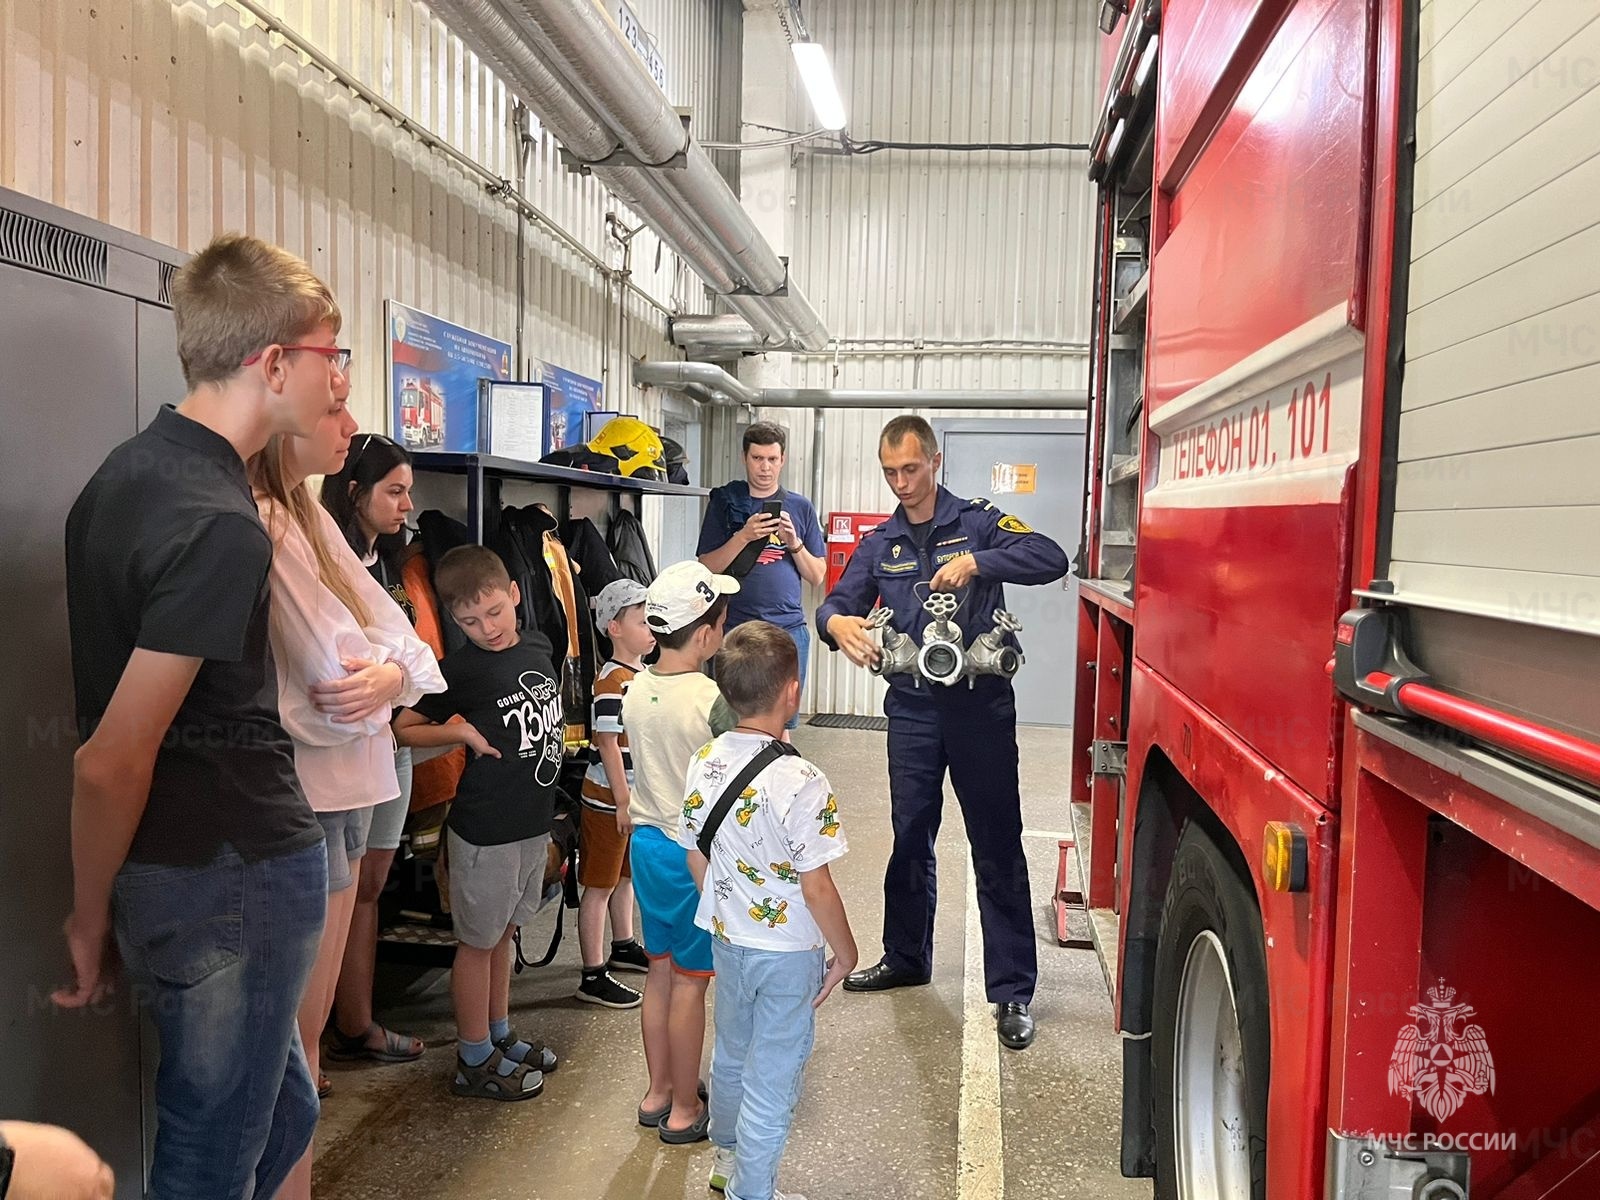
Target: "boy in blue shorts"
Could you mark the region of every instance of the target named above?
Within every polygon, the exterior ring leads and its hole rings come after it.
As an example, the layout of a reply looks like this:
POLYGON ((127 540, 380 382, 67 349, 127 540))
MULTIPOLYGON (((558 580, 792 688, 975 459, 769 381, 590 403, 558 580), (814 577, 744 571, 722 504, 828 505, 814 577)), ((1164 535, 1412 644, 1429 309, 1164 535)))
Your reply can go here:
POLYGON ((633 762, 631 870, 642 920, 645 951, 650 960, 641 1019, 649 1083, 637 1116, 642 1127, 658 1127, 663 1143, 681 1145, 707 1140, 709 1115, 698 1088, 705 1031, 705 993, 713 971, 709 934, 694 925, 699 896, 677 836, 686 775, 695 752, 716 734, 736 724, 713 681, 701 670, 721 646, 728 596, 738 591, 739 583, 690 560, 666 568, 648 588, 644 617, 660 649, 659 662, 636 675, 623 701, 623 725, 628 731, 633 762))

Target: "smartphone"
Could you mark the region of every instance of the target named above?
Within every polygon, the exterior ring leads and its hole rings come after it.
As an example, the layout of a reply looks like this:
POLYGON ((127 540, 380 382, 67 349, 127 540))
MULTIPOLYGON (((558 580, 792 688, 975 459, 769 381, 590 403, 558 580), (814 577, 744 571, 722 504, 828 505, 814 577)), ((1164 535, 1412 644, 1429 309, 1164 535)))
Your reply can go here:
POLYGON ((762 502, 762 511, 765 516, 772 518, 780 518, 783 512, 783 505, 781 500, 777 499, 770 499, 762 502))

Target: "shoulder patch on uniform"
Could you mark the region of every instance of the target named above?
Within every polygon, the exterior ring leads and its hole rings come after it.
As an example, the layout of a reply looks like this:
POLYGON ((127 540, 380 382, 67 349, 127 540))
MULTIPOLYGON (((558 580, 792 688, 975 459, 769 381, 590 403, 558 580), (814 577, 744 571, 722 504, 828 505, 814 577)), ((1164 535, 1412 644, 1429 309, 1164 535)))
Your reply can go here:
POLYGON ((1009 515, 1003 515, 998 523, 999 528, 1011 533, 1019 535, 1033 533, 1032 528, 1015 516, 1009 515))

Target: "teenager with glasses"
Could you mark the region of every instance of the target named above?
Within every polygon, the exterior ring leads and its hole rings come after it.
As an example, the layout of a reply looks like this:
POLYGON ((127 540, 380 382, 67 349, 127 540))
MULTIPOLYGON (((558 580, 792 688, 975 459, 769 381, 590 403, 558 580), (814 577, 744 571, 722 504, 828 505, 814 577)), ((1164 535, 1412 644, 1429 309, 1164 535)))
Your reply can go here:
MULTIPOLYGON (((399 794, 374 809, 357 887, 357 893, 335 997, 334 1030, 326 1056, 336 1062, 367 1060, 385 1064, 413 1061, 424 1052, 422 1040, 388 1030, 374 1020, 373 997, 380 896, 385 888, 409 811, 412 779, 412 749, 398 746, 394 757, 399 794)), ((402 585, 401 565, 407 540, 405 519, 412 510, 413 469, 410 453, 395 441, 379 433, 357 433, 343 468, 323 479, 320 499, 357 557, 414 623, 415 610, 402 585)))

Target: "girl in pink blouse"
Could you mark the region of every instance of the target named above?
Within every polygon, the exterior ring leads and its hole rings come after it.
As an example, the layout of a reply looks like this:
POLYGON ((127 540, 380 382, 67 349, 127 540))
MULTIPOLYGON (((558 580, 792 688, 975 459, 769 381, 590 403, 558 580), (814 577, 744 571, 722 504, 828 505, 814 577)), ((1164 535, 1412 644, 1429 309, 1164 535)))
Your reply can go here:
MULTIPOLYGON (((280 717, 294 742, 297 772, 309 803, 325 830, 329 866, 327 922, 299 1013, 300 1035, 313 1078, 319 1077, 319 1037, 329 1017, 350 922, 367 831, 374 807, 399 795, 390 722, 393 708, 413 704, 423 693, 444 691, 444 682, 431 649, 417 637, 407 617, 352 552, 341 531, 304 484, 308 476, 335 473, 343 466, 356 425, 344 404, 348 380, 311 437, 277 437, 251 462, 251 477, 262 519, 273 541, 270 630, 279 683, 280 717)), ((283 1200, 309 1200, 312 1154, 309 1150, 279 1194, 283 1200)))

